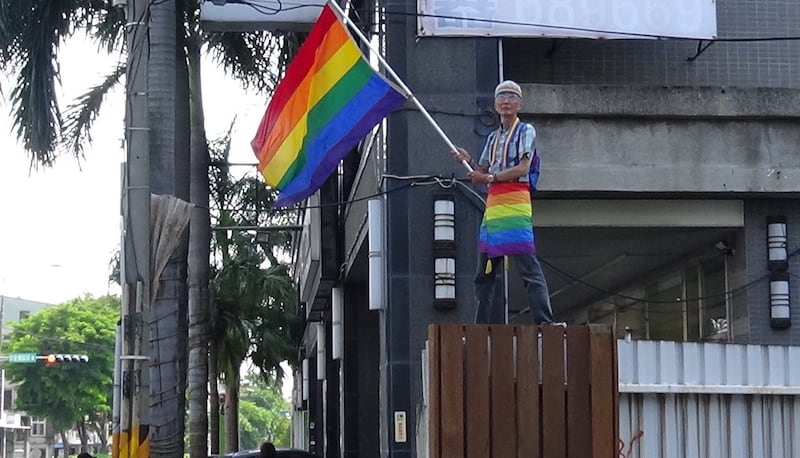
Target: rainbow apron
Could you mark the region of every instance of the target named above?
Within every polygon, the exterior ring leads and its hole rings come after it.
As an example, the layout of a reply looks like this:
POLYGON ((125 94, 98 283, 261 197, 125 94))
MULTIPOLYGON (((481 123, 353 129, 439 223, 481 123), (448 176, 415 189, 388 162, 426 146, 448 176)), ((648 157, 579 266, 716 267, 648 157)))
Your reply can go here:
POLYGON ((480 228, 479 239, 479 251, 491 258, 511 255, 535 253, 535 246, 532 222, 532 209, 529 184, 525 182, 501 182, 490 185, 486 207, 480 228))

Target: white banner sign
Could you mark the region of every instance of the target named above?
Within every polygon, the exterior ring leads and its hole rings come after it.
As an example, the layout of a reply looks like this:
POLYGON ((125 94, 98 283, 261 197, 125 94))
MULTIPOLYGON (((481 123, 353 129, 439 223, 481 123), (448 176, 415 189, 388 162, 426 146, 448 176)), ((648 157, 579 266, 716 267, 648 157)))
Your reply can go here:
POLYGON ((269 30, 296 31, 307 31, 318 18, 326 0, 245 0, 236 2, 230 1, 222 1, 217 4, 210 0, 206 0, 201 3, 201 17, 205 30, 212 31, 244 31, 269 30))
POLYGON ((418 0, 419 13, 418 32, 419 36, 466 36, 602 38, 606 39, 671 37, 680 38, 707 39, 715 38, 717 33, 716 16, 716 0, 418 0))

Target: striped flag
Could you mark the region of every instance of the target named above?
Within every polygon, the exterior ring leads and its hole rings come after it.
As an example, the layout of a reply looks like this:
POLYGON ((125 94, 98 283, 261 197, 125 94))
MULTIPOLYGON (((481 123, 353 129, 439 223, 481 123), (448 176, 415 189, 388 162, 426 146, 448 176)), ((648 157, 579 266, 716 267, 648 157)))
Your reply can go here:
POLYGON ((251 145, 258 159, 259 169, 268 184, 280 192, 275 206, 288 206, 303 200, 317 190, 335 169, 342 158, 376 125, 389 113, 405 101, 405 97, 369 65, 347 30, 327 4, 297 55, 287 69, 285 76, 278 85, 251 145))

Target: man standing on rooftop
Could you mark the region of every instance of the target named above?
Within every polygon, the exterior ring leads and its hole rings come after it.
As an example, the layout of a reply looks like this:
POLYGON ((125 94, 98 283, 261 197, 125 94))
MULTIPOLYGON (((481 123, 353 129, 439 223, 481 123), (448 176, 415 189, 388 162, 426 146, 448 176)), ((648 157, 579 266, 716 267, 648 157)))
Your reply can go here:
POLYGON ((474 184, 484 184, 488 186, 488 199, 480 229, 478 265, 474 284, 477 304, 476 323, 489 323, 494 315, 491 310, 494 301, 495 275, 505 256, 510 257, 516 265, 523 280, 531 313, 536 324, 557 324, 553 317, 546 280, 536 254, 532 222, 531 193, 536 188, 530 177, 538 178, 539 162, 535 146, 536 132, 532 124, 519 121, 518 114, 522 106, 522 89, 516 82, 508 80, 500 83, 495 90, 494 107, 500 117, 500 127, 489 135, 477 164, 465 149, 459 147, 452 155, 457 162, 467 161, 474 170, 467 175, 474 184))

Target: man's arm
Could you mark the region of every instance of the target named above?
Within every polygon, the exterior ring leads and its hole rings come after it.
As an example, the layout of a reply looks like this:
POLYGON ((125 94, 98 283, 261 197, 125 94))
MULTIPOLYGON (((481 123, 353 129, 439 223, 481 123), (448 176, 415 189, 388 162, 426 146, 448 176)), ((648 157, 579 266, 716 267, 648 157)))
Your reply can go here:
POLYGON ((481 166, 478 162, 474 161, 469 153, 463 148, 457 146, 457 150, 452 152, 453 157, 456 162, 466 161, 473 169, 473 171, 468 173, 468 176, 473 183, 478 184, 486 184, 491 183, 492 178, 488 171, 488 166, 481 166))
POLYGON ((530 167, 530 156, 526 155, 520 160, 519 164, 514 167, 506 169, 495 174, 495 181, 516 181, 520 178, 527 175, 530 167))

